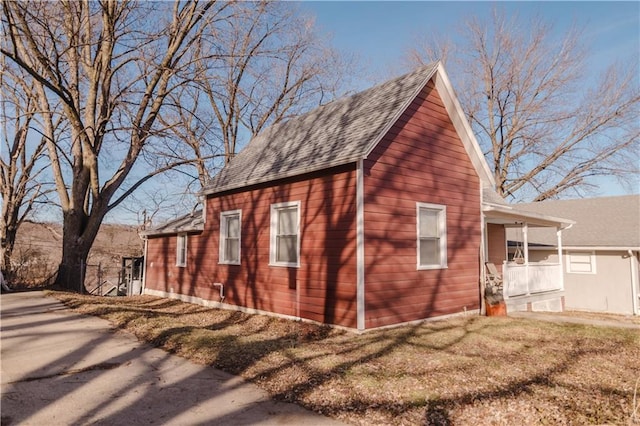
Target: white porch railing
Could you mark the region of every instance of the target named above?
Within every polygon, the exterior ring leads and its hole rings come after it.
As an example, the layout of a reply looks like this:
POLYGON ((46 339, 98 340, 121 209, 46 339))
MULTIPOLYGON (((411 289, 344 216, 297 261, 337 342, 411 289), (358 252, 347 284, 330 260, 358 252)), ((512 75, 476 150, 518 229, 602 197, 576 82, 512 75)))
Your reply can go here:
POLYGON ((532 263, 522 265, 510 263, 504 263, 503 268, 504 294, 505 298, 538 293, 556 290, 562 290, 562 269, 560 264, 532 263))

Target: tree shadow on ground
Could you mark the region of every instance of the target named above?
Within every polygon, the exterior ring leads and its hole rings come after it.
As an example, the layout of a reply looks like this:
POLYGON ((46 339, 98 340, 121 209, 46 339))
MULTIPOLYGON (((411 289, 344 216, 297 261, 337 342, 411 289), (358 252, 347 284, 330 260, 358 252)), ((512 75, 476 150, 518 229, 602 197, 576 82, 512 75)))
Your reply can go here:
MULTIPOLYGON (((259 385, 279 401, 293 402, 323 414, 342 419, 364 421, 371 417, 392 423, 453 424, 456 414, 479 404, 492 404, 497 402, 553 393, 554 389, 567 388, 565 376, 585 362, 618 348, 617 344, 582 338, 580 331, 570 327, 574 338, 560 331, 565 329, 557 325, 549 325, 541 332, 538 326, 530 326, 524 335, 514 334, 514 327, 527 327, 527 320, 491 319, 474 316, 443 321, 422 323, 358 334, 325 326, 221 310, 218 315, 199 324, 182 322, 183 317, 166 311, 165 328, 157 331, 149 341, 161 348, 242 377, 259 385), (396 382, 401 375, 416 376, 427 384, 451 376, 451 386, 467 375, 489 375, 495 363, 497 377, 492 381, 484 381, 450 392, 403 389, 394 397, 383 392, 375 397, 351 386, 359 380, 376 380, 374 387, 384 388, 385 377, 396 382), (521 367, 527 371, 499 376, 507 364, 530 363, 521 367), (532 361, 544 350, 558 350, 556 357, 532 361), (341 396, 322 400, 317 394, 329 391, 338 392, 341 396), (548 343, 562 337, 567 339, 564 343, 548 343)), ((628 390, 610 391, 616 387, 602 383, 593 385, 589 392, 611 399, 597 402, 607 407, 616 406, 613 401, 632 397, 628 390)), ((156 311, 152 303, 147 303, 147 308, 134 310, 137 329, 146 321, 149 327, 164 314, 156 311)), ((571 417, 581 405, 555 407, 565 416, 571 417)), ((612 421, 605 413, 598 419, 612 421)), ((119 306, 121 310, 131 313, 126 306, 119 306)), ((196 309, 203 314, 212 312, 196 309)), ((575 392, 586 392, 576 387, 575 392)))

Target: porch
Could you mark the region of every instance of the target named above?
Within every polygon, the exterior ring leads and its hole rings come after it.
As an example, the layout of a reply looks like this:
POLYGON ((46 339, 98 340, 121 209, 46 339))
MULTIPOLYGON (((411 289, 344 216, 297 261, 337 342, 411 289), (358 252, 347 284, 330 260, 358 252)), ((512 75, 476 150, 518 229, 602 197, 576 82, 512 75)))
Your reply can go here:
POLYGON ((486 202, 483 206, 485 229, 485 237, 484 261, 495 264, 501 271, 503 282, 503 293, 508 311, 563 311, 564 290, 562 256, 562 230, 571 226, 573 222, 569 220, 546 216, 521 210, 515 205, 490 204, 486 202), (531 255, 528 237, 529 230, 534 227, 554 235, 557 241, 556 247, 548 247, 557 251, 558 255, 543 259, 531 255))

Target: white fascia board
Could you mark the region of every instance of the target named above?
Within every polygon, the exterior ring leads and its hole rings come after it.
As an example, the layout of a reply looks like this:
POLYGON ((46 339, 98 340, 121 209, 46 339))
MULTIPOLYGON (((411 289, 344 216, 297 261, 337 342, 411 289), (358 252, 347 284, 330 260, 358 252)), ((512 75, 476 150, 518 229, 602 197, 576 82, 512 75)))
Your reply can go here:
POLYGON ((571 220, 530 212, 515 209, 513 206, 500 206, 493 204, 483 204, 483 211, 487 218, 491 218, 493 212, 497 218, 509 218, 515 220, 519 220, 533 225, 556 226, 560 227, 562 229, 566 229, 572 226, 576 222, 571 220))
POLYGON ((585 250, 596 251, 640 251, 640 247, 618 246, 570 246, 564 245, 563 248, 564 251, 569 250, 580 250, 587 251, 585 250))

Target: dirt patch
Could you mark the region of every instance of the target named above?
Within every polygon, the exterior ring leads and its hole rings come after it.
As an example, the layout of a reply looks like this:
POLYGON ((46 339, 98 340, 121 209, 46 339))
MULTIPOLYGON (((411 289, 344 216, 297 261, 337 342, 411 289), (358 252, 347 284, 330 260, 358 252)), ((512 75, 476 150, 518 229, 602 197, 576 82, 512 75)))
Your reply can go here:
POLYGON ((214 309, 155 297, 103 298, 61 293, 52 293, 75 311, 107 318, 117 327, 135 333, 138 338, 199 363, 213 366, 241 376, 265 389, 276 399, 293 402, 348 423, 365 425, 380 424, 410 425, 486 424, 639 424, 640 334, 638 330, 571 324, 560 324, 524 319, 467 316, 359 334, 312 324, 214 309))

